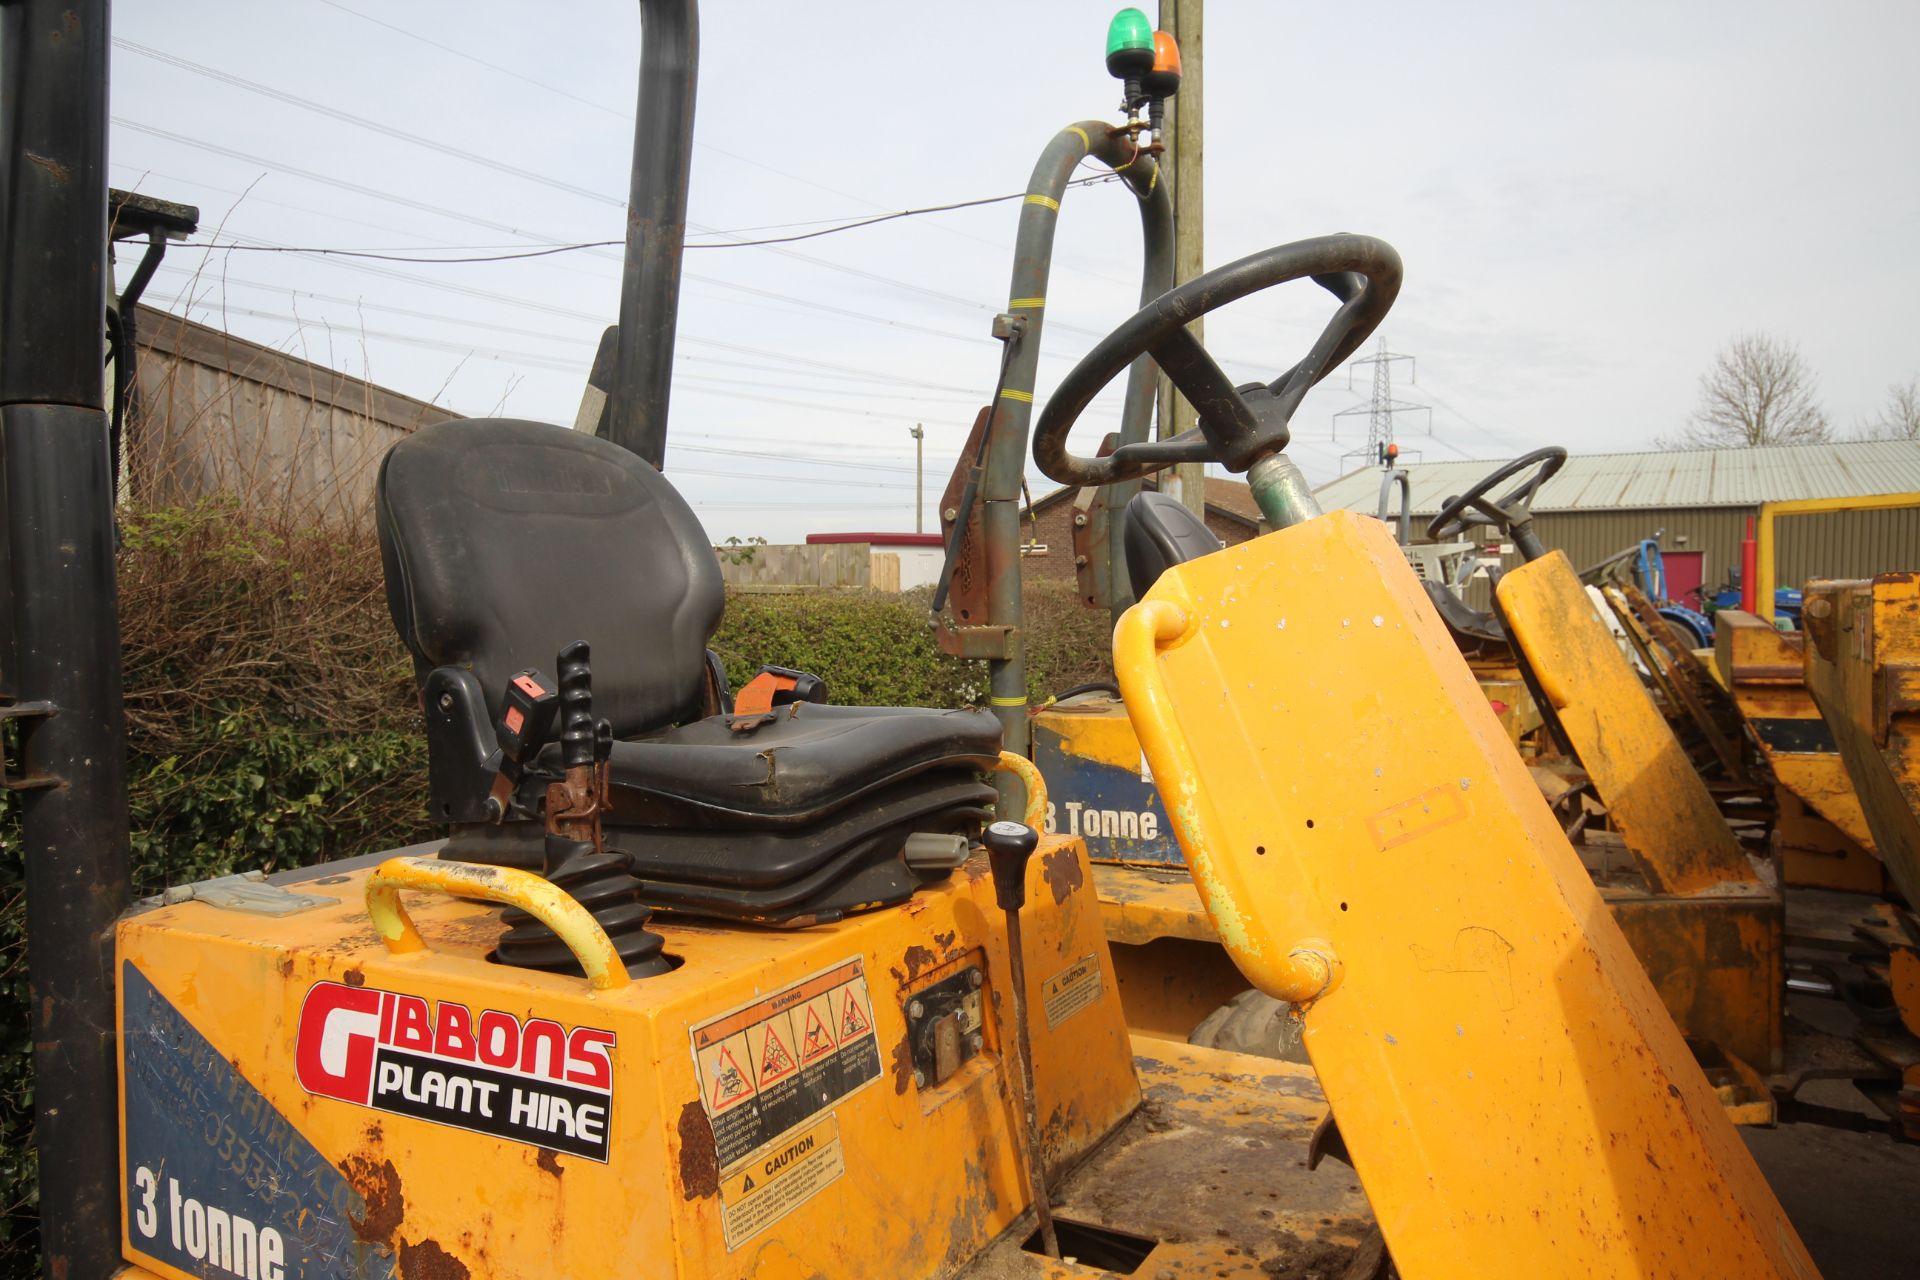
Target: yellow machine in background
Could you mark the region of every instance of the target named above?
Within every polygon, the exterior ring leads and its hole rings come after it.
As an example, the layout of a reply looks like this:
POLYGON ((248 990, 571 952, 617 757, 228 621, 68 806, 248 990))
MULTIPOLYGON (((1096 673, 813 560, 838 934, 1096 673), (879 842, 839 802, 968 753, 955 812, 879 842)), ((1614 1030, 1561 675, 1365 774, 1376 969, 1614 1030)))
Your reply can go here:
POLYGON ((1775 784, 1776 820, 1785 884, 1878 894, 1886 887, 1886 877, 1850 774, 1827 724, 1806 686, 1805 632, 1783 632, 1753 614, 1723 608, 1715 616, 1714 672, 1734 701, 1775 784))
POLYGON ((1509 571, 1495 590, 1499 606, 1563 732, 1574 747, 1628 856, 1593 870, 1603 896, 1683 1029, 1718 1048, 1701 1047, 1703 1056, 1727 1074, 1723 1082, 1751 1119, 1771 1120, 1772 1102, 1760 1075, 1780 1069, 1783 1048, 1784 914, 1780 888, 1767 869, 1741 847, 1705 785, 1563 554, 1556 550, 1509 571))
POLYGON ((1861 1043, 1899 1078, 1894 1110, 1909 1137, 1920 1139, 1920 918, 1914 911, 1920 900, 1920 573, 1887 573, 1868 581, 1816 581, 1807 585, 1803 616, 1806 627, 1806 685, 1828 723, 1854 783, 1867 824, 1888 875, 1905 902, 1878 903, 1854 930, 1876 975, 1891 990, 1899 1025, 1861 1043))

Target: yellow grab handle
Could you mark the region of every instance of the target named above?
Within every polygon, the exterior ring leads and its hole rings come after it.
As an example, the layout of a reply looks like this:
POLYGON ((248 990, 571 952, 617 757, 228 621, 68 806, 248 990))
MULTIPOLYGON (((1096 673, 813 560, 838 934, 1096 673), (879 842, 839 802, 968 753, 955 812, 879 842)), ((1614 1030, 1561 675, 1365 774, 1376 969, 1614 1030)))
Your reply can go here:
POLYGON ((1206 909, 1233 960, 1251 982, 1276 999, 1303 1005, 1328 993, 1339 981, 1340 963, 1325 940, 1303 939, 1279 955, 1257 919, 1251 919, 1241 893, 1234 892, 1238 875, 1223 875, 1212 851, 1226 846, 1212 834, 1210 805, 1187 743, 1180 733, 1158 669, 1159 651, 1185 635, 1189 628, 1186 612, 1172 601, 1150 598, 1129 608, 1117 624, 1113 640, 1116 677, 1131 721, 1206 909))
POLYGON ((386 859, 374 872, 366 887, 366 905, 377 932, 391 953, 402 955, 426 951, 426 944, 407 915, 399 897, 401 889, 484 899, 524 910, 545 925, 569 947, 595 990, 618 989, 630 981, 629 973, 608 936, 591 914, 565 891, 539 875, 515 869, 409 856, 386 859))
POLYGON ((1012 752, 1002 751, 995 769, 999 772, 1011 773, 1020 778, 1026 790, 1027 801, 1024 823, 1037 831, 1045 831, 1045 819, 1049 801, 1045 782, 1035 765, 1028 759, 1012 752))

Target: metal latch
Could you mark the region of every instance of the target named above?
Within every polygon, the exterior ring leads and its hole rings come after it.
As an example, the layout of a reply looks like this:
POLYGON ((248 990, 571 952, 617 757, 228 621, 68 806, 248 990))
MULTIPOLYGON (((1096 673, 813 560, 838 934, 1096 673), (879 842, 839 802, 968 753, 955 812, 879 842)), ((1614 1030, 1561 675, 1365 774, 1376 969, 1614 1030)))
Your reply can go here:
POLYGON ((15 764, 23 765, 29 755, 28 742, 35 727, 57 713, 57 708, 50 701, 26 701, 0 705, 0 731, 8 720, 17 722, 19 739, 18 761, 8 759, 4 746, 4 733, 0 732, 0 787, 10 791, 23 791, 59 786, 62 780, 56 776, 15 771, 15 764))
POLYGON ((925 1088, 943 1083, 963 1065, 984 1050, 983 1007, 984 972, 977 966, 969 966, 912 996, 906 1006, 908 1037, 916 1087, 925 1088))

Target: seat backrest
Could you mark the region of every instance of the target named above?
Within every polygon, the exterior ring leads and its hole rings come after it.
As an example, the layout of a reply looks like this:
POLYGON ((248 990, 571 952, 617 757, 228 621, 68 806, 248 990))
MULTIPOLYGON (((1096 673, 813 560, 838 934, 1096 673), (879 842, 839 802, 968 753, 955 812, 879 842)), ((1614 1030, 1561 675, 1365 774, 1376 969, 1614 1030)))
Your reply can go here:
POLYGON ((1222 542, 1199 517, 1172 496, 1150 491, 1137 494, 1126 506, 1123 517, 1123 545, 1129 581, 1136 599, 1141 598, 1167 568, 1222 549, 1222 542))
POLYGON ((382 462, 376 486, 376 516, 390 611, 422 682, 436 666, 462 667, 475 673, 496 716, 512 674, 530 666, 552 673, 558 649, 581 638, 592 645, 593 711, 623 737, 699 716, 706 689, 706 646, 722 611, 724 596, 718 559, 693 512, 658 471, 619 445, 557 426, 519 420, 472 419, 429 425, 394 446, 382 462))

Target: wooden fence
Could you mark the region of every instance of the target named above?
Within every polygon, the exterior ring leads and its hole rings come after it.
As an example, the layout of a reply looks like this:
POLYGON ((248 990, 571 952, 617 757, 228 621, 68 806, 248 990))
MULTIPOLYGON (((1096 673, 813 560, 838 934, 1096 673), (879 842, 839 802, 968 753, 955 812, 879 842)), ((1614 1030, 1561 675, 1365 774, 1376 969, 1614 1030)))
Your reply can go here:
POLYGON ((407 397, 310 361, 144 306, 139 311, 138 393, 127 425, 126 480, 130 496, 144 503, 177 503, 223 493, 247 502, 292 509, 309 518, 363 520, 371 514, 371 492, 379 461, 392 444, 423 425, 459 416, 430 403, 407 397))
POLYGON ((767 544, 717 547, 724 581, 730 586, 749 591, 777 591, 815 589, 869 589, 898 590, 899 565, 897 556, 875 555, 867 543, 839 543, 831 544, 767 544), (891 560, 891 586, 887 584, 885 560, 891 560))

